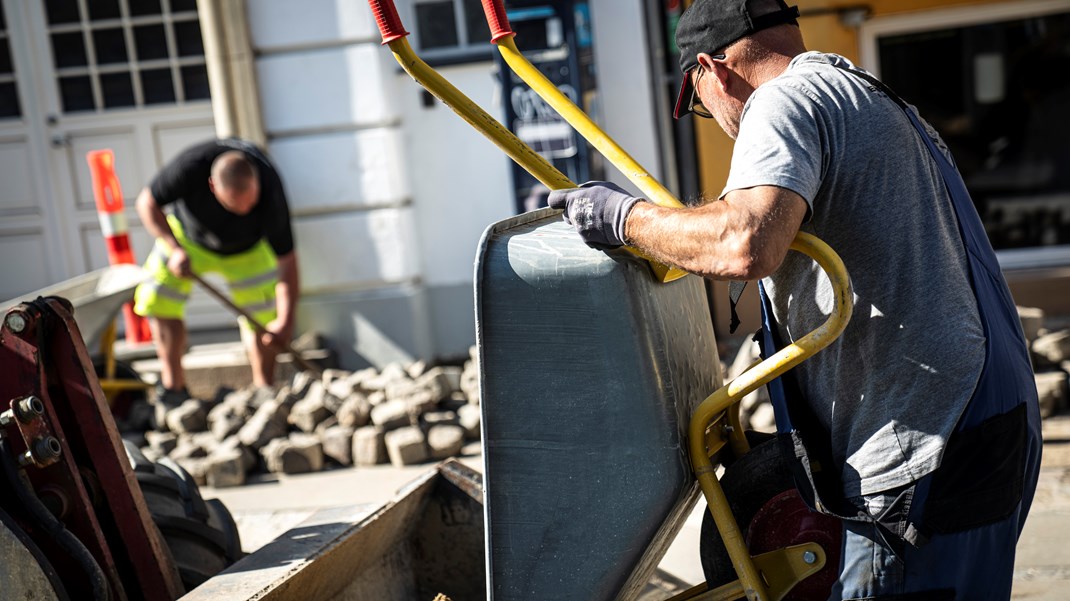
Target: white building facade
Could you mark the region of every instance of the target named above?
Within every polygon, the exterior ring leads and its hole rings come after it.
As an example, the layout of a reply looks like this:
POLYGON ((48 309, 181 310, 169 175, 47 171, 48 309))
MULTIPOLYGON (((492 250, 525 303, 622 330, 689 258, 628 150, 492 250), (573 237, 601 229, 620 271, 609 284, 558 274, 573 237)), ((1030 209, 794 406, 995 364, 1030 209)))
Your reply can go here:
MULTIPOLYGON (((137 259, 144 259, 152 243, 134 215, 133 199, 159 168, 187 145, 217 135, 239 134, 263 143, 281 172, 290 201, 302 280, 298 330, 324 333, 345 367, 461 357, 475 341, 472 278, 476 245, 486 225, 514 214, 514 200, 508 159, 440 102, 430 102, 382 45, 368 3, 358 0, 4 0, 0 37, 11 61, 0 60, 0 179, 0 299, 11 298, 105 265, 107 260, 94 205, 85 153, 102 147, 114 150, 137 259)), ((658 174, 658 145, 641 1, 595 0, 590 5, 602 124, 652 172, 658 174)), ((440 23, 426 19, 450 5, 455 12, 455 49, 436 47, 427 53, 445 77, 496 117, 504 112, 493 54, 469 41, 474 3, 466 0, 397 0, 415 46, 443 31, 421 32, 417 26, 440 23)), ((204 294, 194 296, 187 318, 192 329, 228 327, 233 318, 204 294)))

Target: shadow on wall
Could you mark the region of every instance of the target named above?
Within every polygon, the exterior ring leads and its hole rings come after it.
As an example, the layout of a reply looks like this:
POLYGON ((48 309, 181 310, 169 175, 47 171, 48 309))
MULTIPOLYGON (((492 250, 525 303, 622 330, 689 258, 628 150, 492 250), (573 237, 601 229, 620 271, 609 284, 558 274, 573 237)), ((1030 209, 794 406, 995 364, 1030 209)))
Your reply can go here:
POLYGON ((298 322, 302 332, 314 331, 324 335, 330 348, 337 352, 339 365, 346 369, 354 370, 370 367, 381 369, 392 362, 407 364, 419 359, 430 360, 433 354, 428 320, 426 294, 422 287, 414 285, 402 285, 390 288, 308 297, 302 300, 298 310, 298 322))

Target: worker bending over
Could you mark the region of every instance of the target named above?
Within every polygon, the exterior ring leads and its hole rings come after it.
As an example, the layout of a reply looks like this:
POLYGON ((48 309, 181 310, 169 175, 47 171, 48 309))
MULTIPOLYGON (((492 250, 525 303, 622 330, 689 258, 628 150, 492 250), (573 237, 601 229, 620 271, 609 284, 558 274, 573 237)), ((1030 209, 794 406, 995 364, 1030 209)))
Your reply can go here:
POLYGON ((812 508, 841 518, 844 528, 842 560, 830 599, 965 600, 1006 599, 1010 596, 1015 546, 1035 490, 1040 458, 1039 414, 1034 380, 1017 312, 973 204, 945 144, 931 127, 884 85, 840 56, 806 51, 796 19, 799 11, 780 0, 696 0, 681 17, 676 36, 684 79, 676 112, 715 119, 735 142, 727 184, 716 201, 685 209, 663 208, 633 197, 614 185, 597 183, 551 193, 549 200, 593 247, 634 246, 657 260, 712 279, 761 281, 766 355, 802 337, 825 321, 835 305, 830 282, 810 258, 787 250, 800 230, 819 236, 841 255, 854 284, 854 316, 839 339, 770 386, 780 437, 801 495, 812 508))
POLYGON ((237 139, 211 140, 188 148, 165 166, 139 195, 135 204, 141 221, 157 241, 144 266, 152 279, 136 288, 134 312, 150 319, 153 338, 161 363, 161 379, 157 386, 157 400, 170 405, 188 398, 181 360, 188 341, 183 312, 192 289, 190 274, 220 273, 226 280, 234 303, 264 326, 269 334, 260 335, 241 317, 240 327, 256 387, 272 385, 276 355, 271 339, 287 343, 292 336, 299 285, 297 263, 288 206, 280 176, 265 154, 253 144, 237 139))

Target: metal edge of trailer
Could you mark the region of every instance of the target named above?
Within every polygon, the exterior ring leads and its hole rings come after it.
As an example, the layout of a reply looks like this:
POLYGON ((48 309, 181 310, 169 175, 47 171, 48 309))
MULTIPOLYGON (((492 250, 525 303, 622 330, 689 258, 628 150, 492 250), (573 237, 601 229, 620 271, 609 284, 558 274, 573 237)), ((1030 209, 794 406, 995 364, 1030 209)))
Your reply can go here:
POLYGON ((438 592, 457 600, 476 598, 483 591, 482 530, 482 475, 454 459, 436 465, 400 489, 392 500, 380 505, 356 505, 323 509, 182 597, 182 601, 341 601, 353 599, 394 599, 433 598, 438 592))

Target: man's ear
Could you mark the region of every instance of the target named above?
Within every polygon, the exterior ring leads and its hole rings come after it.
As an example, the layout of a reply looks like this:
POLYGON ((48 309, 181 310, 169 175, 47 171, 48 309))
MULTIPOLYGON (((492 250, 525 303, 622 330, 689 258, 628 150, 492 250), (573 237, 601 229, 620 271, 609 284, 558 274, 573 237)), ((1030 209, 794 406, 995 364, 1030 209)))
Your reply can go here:
POLYGON ((216 192, 214 182, 212 177, 210 176, 208 179, 208 184, 209 190, 214 196, 216 192))
POLYGON ((699 53, 697 57, 700 67, 707 71, 706 76, 713 75, 718 84, 723 92, 727 92, 729 80, 730 71, 724 60, 717 60, 707 53, 699 53))

